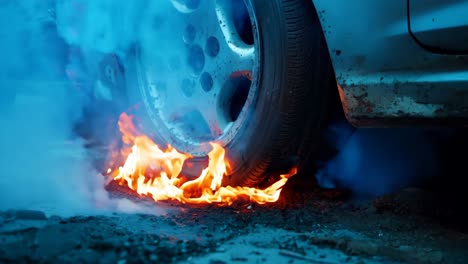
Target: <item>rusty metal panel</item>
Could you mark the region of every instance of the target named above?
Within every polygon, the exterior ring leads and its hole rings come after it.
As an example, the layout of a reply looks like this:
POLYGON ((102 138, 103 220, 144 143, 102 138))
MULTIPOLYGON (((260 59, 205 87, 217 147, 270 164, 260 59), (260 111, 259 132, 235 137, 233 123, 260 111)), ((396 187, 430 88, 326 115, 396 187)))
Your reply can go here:
POLYGON ((351 1, 343 0, 313 0, 321 21, 339 86, 344 109, 348 119, 354 126, 373 126, 431 124, 436 125, 453 121, 459 124, 468 124, 468 56, 435 54, 422 48, 411 37, 408 30, 407 9, 406 1, 384 0, 380 1, 362 0, 351 1))

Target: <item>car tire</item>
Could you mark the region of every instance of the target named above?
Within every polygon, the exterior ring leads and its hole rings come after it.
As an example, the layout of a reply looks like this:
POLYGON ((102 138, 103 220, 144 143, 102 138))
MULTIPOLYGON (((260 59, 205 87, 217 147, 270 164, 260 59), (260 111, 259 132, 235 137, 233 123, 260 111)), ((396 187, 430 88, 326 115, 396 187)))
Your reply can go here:
POLYGON ((319 19, 311 1, 305 0, 277 0, 275 1, 251 1, 252 6, 260 27, 259 31, 262 44, 263 61, 261 67, 260 93, 255 113, 252 117, 252 122, 245 130, 241 140, 242 144, 235 144, 228 149, 228 153, 233 153, 229 159, 239 161, 235 165, 235 169, 229 180, 228 184, 253 186, 268 182, 276 181, 279 174, 285 173, 293 166, 299 166, 299 172, 305 172, 308 168, 313 167, 315 154, 317 150, 320 128, 326 113, 333 83, 331 64, 319 19))
MULTIPOLYGON (((332 89, 333 79, 330 60, 317 14, 311 0, 272 0, 266 1, 246 0, 250 15, 254 17, 257 37, 260 43, 258 69, 258 77, 251 83, 257 87, 256 100, 249 106, 252 110, 244 124, 237 129, 231 139, 224 145, 230 165, 230 171, 223 184, 228 185, 258 186, 276 180, 279 174, 286 173, 296 165, 304 172, 314 158, 316 152, 319 129, 324 116, 332 89)), ((133 105, 133 113, 153 137, 157 143, 163 146, 172 142, 162 137, 158 137, 158 128, 148 115, 140 87, 146 85, 141 79, 137 67, 138 53, 133 50, 126 55, 125 68, 126 93, 117 93, 127 98, 118 102, 126 101, 128 110, 133 105)), ((207 165, 207 155, 195 155, 190 167, 201 168, 207 165)), ((91 119, 99 119, 98 115, 93 115, 91 119)))

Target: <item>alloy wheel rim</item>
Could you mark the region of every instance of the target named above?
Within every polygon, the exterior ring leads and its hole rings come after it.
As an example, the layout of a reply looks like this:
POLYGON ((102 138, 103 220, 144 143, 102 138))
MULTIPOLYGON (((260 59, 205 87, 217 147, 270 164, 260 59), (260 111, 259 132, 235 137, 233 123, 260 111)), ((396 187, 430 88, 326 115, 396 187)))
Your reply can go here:
POLYGON ((163 19, 155 19, 163 24, 151 26, 160 41, 155 40, 143 41, 139 47, 137 57, 137 74, 139 81, 139 89, 150 120, 156 128, 156 137, 184 152, 197 156, 205 156, 210 150, 209 142, 217 142, 224 146, 229 145, 241 127, 245 125, 255 103, 258 91, 259 36, 257 30, 257 23, 249 1, 215 0, 172 0, 165 9, 168 13, 159 14, 163 19))

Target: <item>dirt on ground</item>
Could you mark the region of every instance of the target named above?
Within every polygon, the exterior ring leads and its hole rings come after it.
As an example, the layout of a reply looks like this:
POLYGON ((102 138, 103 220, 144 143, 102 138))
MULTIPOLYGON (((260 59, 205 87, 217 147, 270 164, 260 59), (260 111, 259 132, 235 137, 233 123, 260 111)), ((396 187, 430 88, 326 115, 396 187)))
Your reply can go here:
MULTIPOLYGON (((408 189, 395 194, 368 200, 351 199, 342 191, 299 191, 293 186, 287 186, 279 203, 265 205, 239 203, 230 207, 182 205, 174 202, 164 202, 152 205, 159 214, 122 214, 84 215, 64 218, 39 211, 15 210, 0 212, 0 263, 7 263, 165 263, 210 263, 214 264, 233 263, 468 263, 468 231, 464 214, 460 214, 461 208, 442 200, 435 194, 417 189, 408 189)), ((145 199, 140 203, 150 203, 145 199)))

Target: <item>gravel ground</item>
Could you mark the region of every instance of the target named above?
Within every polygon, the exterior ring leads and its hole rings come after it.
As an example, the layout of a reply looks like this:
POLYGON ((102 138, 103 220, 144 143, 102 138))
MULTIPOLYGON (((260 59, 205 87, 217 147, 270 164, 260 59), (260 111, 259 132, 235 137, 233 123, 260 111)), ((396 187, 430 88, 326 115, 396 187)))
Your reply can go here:
POLYGON ((283 198, 277 203, 264 206, 248 204, 240 204, 227 208, 215 206, 191 206, 168 202, 153 205, 161 215, 127 214, 88 215, 63 218, 38 211, 14 210, 2 212, 0 219, 0 263, 7 263, 137 263, 146 262, 169 263, 210 263, 214 264, 231 263, 468 263, 468 231, 464 225, 467 218, 456 210, 457 206, 443 202, 435 194, 411 188, 395 194, 371 200, 349 200, 343 192, 331 191, 302 192, 290 184, 284 191, 283 198))

